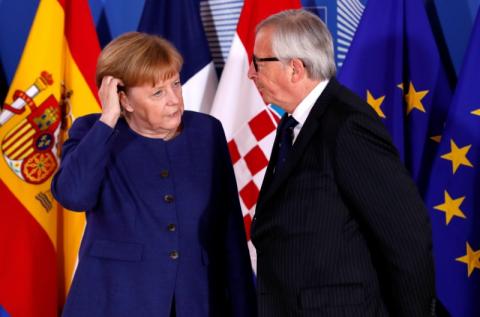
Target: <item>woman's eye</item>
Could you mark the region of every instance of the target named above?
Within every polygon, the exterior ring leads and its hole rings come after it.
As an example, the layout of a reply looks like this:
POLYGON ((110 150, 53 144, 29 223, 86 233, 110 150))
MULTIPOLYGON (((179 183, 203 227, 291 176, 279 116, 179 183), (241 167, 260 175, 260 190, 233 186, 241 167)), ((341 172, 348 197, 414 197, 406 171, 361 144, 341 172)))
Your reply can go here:
POLYGON ((175 87, 177 87, 181 86, 181 82, 179 81, 175 81, 174 84, 175 87))
POLYGON ((162 95, 163 91, 161 90, 156 91, 153 95, 154 96, 158 96, 162 95))

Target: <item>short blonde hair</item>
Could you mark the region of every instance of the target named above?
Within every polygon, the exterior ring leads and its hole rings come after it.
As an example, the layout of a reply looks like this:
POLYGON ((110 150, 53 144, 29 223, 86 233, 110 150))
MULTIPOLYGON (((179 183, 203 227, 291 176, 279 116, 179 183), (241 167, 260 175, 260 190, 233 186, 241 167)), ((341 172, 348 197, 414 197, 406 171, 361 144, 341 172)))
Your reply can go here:
POLYGON ((96 83, 99 88, 103 77, 108 75, 120 79, 126 87, 130 87, 144 84, 149 82, 153 85, 159 81, 163 81, 172 77, 181 70, 183 62, 183 58, 174 46, 168 41, 158 36, 139 32, 128 32, 116 38, 107 45, 102 51, 98 59, 96 71, 96 83))

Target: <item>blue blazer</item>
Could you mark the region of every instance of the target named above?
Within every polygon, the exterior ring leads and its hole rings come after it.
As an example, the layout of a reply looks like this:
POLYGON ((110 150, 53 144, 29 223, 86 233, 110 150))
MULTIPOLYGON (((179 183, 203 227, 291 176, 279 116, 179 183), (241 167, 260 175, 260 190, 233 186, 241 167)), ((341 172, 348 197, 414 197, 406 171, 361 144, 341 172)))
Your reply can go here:
POLYGON ((254 316, 256 310, 253 279, 235 180, 222 127, 219 121, 208 115, 185 111, 182 121, 182 133, 170 141, 147 138, 137 134, 121 118, 114 129, 100 122, 98 113, 77 119, 69 132, 69 139, 64 143, 61 166, 52 183, 52 194, 66 208, 78 211, 86 210, 87 223, 79 254, 79 262, 62 316, 169 316, 172 302, 175 302, 177 317, 218 316, 254 316))

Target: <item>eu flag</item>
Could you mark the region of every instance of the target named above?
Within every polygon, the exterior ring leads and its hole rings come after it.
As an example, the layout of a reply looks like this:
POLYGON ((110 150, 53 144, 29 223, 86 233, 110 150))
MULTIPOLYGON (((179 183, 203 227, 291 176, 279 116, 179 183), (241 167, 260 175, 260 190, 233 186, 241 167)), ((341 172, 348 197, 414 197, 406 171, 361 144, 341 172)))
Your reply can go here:
POLYGON ((423 195, 428 182, 431 165, 451 99, 451 92, 426 13, 423 1, 413 0, 369 0, 339 76, 340 81, 365 99, 377 113, 389 130, 401 157, 423 195))
POLYGON ((455 94, 448 116, 438 153, 434 161, 430 183, 427 193, 427 205, 431 214, 434 242, 434 251, 436 266, 436 279, 438 296, 452 317, 480 316, 480 233, 480 199, 478 193, 480 182, 480 85, 480 13, 477 17, 464 60, 455 94))

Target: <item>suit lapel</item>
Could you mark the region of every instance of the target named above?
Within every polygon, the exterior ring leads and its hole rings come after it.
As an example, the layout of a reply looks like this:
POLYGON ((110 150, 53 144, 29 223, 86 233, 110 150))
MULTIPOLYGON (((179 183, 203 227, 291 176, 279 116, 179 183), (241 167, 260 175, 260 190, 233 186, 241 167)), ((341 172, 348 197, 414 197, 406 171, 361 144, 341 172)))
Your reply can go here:
MULTIPOLYGON (((275 163, 278 155, 278 145, 280 140, 279 131, 280 127, 284 124, 284 122, 286 119, 288 114, 286 112, 282 117, 277 127, 276 135, 272 149, 268 166, 262 183, 261 192, 265 189, 263 188, 268 188, 269 185, 273 179, 274 175, 273 173, 274 169, 274 161, 275 163)), ((261 193, 260 196, 261 198, 261 193)))
MULTIPOLYGON (((295 142, 287 160, 282 170, 275 175, 273 175, 273 171, 274 167, 271 158, 268 165, 264 180, 262 185, 256 210, 260 210, 263 204, 265 204, 288 178, 294 168, 298 163, 306 149, 312 137, 319 127, 321 117, 328 105, 331 104, 339 88, 341 87, 334 77, 329 82, 311 110, 295 142)), ((277 130, 277 135, 275 139, 274 146, 272 152, 272 156, 277 154, 279 138, 277 130)), ((285 116, 281 119, 285 121, 285 116)))

